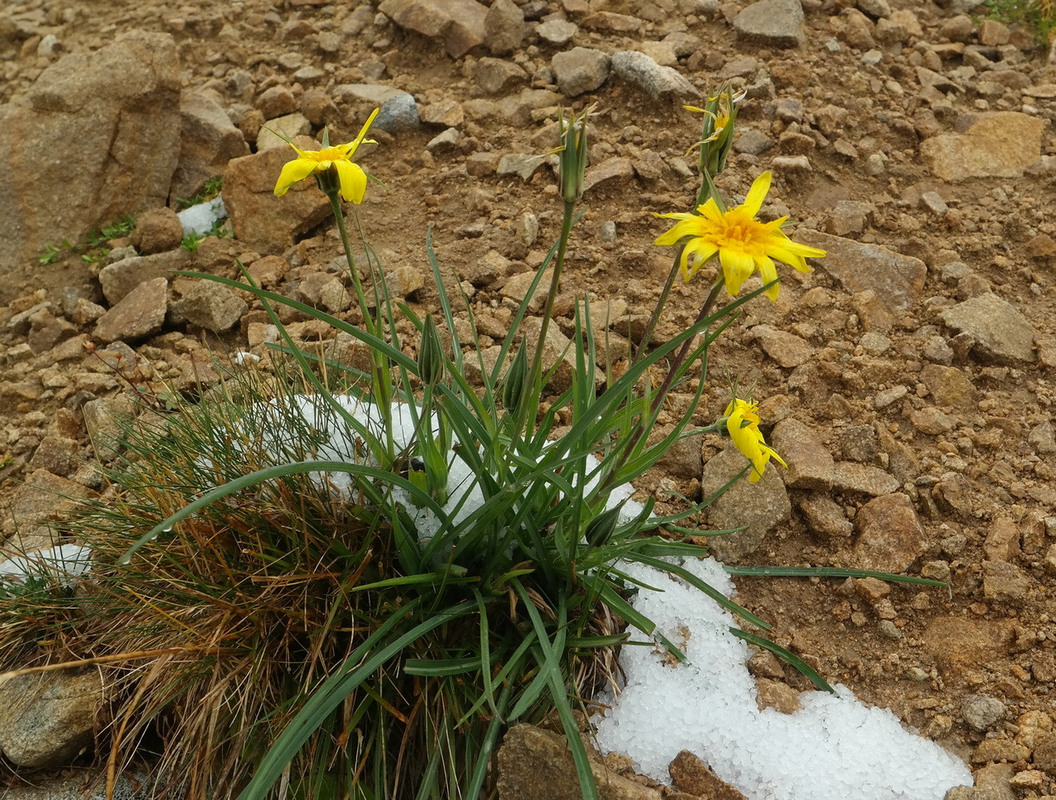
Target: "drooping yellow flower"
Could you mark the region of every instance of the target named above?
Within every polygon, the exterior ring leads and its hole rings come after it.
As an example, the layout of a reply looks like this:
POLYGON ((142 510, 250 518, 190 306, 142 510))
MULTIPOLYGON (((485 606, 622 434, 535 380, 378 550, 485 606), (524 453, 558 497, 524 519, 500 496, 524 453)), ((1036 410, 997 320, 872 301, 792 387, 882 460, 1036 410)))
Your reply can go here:
POLYGON ((353 141, 346 144, 326 147, 318 151, 302 150, 291 143, 291 147, 297 152, 297 158, 285 164, 275 185, 274 194, 278 197, 282 197, 292 185, 313 175, 334 172, 336 177, 340 195, 344 200, 358 204, 362 202, 367 184, 367 176, 363 169, 351 160, 359 146, 365 142, 373 144, 377 142, 365 138, 367 132, 380 110, 376 108, 353 141))
MULTIPOLYGON (((743 204, 725 211, 721 210, 713 197, 697 208, 697 213, 670 213, 657 216, 678 221, 671 229, 656 239, 655 244, 663 246, 674 245, 686 239, 679 266, 687 283, 706 262, 718 255, 729 296, 736 296, 745 280, 758 269, 764 285, 778 279, 774 260, 783 262, 802 272, 811 272, 804 258, 825 256, 824 250, 793 242, 781 229, 787 217, 764 223, 755 219, 770 187, 772 174, 764 172, 753 183, 743 204)), ((771 300, 776 300, 779 288, 776 284, 765 292, 771 300)))
POLYGON ((783 460, 774 450, 765 444, 763 435, 759 429, 758 404, 734 397, 725 412, 727 431, 735 446, 751 461, 753 469, 749 479, 750 484, 758 482, 771 458, 787 468, 787 464, 783 460))

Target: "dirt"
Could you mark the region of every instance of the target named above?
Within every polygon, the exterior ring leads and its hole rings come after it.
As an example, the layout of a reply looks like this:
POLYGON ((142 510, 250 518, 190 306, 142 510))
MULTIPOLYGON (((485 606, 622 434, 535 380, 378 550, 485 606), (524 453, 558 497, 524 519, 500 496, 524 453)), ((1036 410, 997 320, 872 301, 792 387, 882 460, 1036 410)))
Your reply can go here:
MULTIPOLYGON (((742 6, 734 3, 684 14, 673 0, 526 2, 582 23, 574 42, 560 47, 531 36, 511 57, 543 88, 552 54, 575 44, 616 53, 681 28, 700 42, 675 68, 705 92, 724 75, 749 88, 738 129, 766 134, 776 144, 762 155, 735 153, 719 184, 729 198, 741 198, 761 169, 774 168, 776 178, 762 216, 790 215, 798 231, 827 231, 923 260, 928 274, 908 309, 890 314, 890 327, 875 330, 853 294, 820 265, 809 277, 785 271, 779 301, 756 300, 713 349, 710 378, 696 421, 712 422, 728 403, 731 377, 762 401, 765 430, 789 415, 810 426, 834 457, 886 469, 900 456, 913 465, 903 485, 924 532, 924 545, 906 572, 949 578, 949 590, 894 585, 886 598, 843 580, 741 579, 739 600, 774 625, 773 636, 864 700, 884 707, 967 759, 985 737, 1024 740, 1025 732, 1050 729, 1056 676, 1056 521, 1052 519, 1054 455, 1042 442, 1054 399, 1052 337, 1056 335, 1056 223, 1052 216, 1054 170, 1035 166, 1020 177, 942 181, 923 166, 920 142, 955 129, 959 119, 986 111, 1023 111, 1053 121, 1053 101, 989 87, 970 76, 940 104, 918 82, 919 57, 929 47, 876 43, 877 64, 840 29, 857 12, 845 1, 806 3, 805 43, 797 49, 766 48, 737 37, 730 23, 742 6), (936 403, 919 373, 930 363, 926 343, 934 336, 956 345, 941 312, 988 289, 1015 307, 1032 325, 1040 357, 1032 363, 994 364, 955 349, 950 364, 969 380, 976 395, 959 408, 943 407, 954 424, 944 433, 927 433, 912 415, 936 403), (751 330, 760 323, 797 335, 814 351, 815 374, 777 365, 751 330), (968 726, 962 708, 972 694, 997 698, 1007 709, 985 732, 968 726), (590 12, 633 14, 645 22, 631 35, 588 28, 590 12), (996 591, 983 580, 993 562, 1012 564, 1027 588, 996 591), (957 473, 967 500, 958 504, 935 489, 957 473), (879 391, 902 385, 906 396, 881 408, 872 401, 879 391), (773 163, 774 157, 807 155, 810 171, 773 163), (861 344, 870 329, 890 340, 879 352, 861 344), (929 206, 926 192, 938 193, 948 210, 929 206), (820 306, 798 302, 820 287, 820 306), (882 154, 882 170, 866 169, 875 153, 882 154), (849 223, 847 201, 864 204, 849 223)), ((304 94, 282 61, 324 70, 318 88, 371 81, 411 92, 421 105, 483 96, 472 76, 485 48, 455 59, 441 43, 343 3, 246 1, 234 4, 172 6, 155 2, 73 4, 39 0, 11 8, 43 12, 39 33, 56 32, 65 52, 93 50, 132 28, 170 32, 179 44, 185 89, 211 88, 238 117, 251 106, 230 91, 232 73, 247 70, 258 92, 276 84, 304 94), (317 34, 330 31, 342 36, 337 52, 320 51, 317 34)), ((535 267, 559 231, 560 211, 552 170, 544 165, 528 180, 493 173, 471 178, 464 165, 474 154, 545 153, 554 148, 555 108, 526 125, 466 114, 457 151, 435 156, 425 147, 442 126, 385 136, 361 160, 386 186, 372 186, 359 213, 370 240, 387 264, 424 268, 427 227, 441 263, 457 272, 496 249, 508 259, 508 272, 477 288, 471 302, 483 316, 500 317, 504 279, 535 267), (517 243, 524 214, 536 214, 541 234, 529 247, 517 243)), ((574 232, 560 325, 570 325, 573 293, 626 301, 633 310, 652 309, 670 266, 671 252, 651 243, 667 226, 652 213, 689 210, 699 184, 667 167, 649 172, 650 152, 675 165, 698 136, 699 117, 612 78, 597 90, 564 102, 574 109, 597 103, 592 129, 592 163, 623 155, 639 166, 637 177, 604 182, 586 193, 585 214, 574 232), (614 221, 616 237, 602 233, 614 221)), ((847 566, 857 533, 829 537, 812 529, 800 505, 820 492, 791 487, 792 514, 744 564, 847 566)), ((3 398, 10 456, 0 489, 8 500, 18 490, 35 448, 68 398, 53 394, 34 401, 3 398)), ((47 269, 33 264, 0 279, 0 297, 24 299, 37 289, 56 297, 65 286, 88 286, 99 297, 91 269, 72 256, 47 269)), ((917 19, 924 33, 909 40, 940 49, 946 75, 962 63, 947 44, 956 8, 896 0, 891 5, 917 19)), ((1000 64, 1036 86, 1056 83, 1056 70, 1026 32, 1014 29, 1000 64)), ((2 100, 18 97, 56 56, 37 56, 35 42, 4 51, 2 100)), ((707 295, 711 277, 704 274, 675 290, 658 339, 685 328, 707 295)), ((1017 798, 1056 794, 1056 775, 1023 758, 1013 764, 1017 798)), ((339 253, 333 231, 323 229, 295 249, 298 257, 323 266, 339 253)), ((641 489, 700 494, 700 480, 683 472, 655 472, 641 489)), ((330 140, 351 139, 370 107, 362 102, 341 109, 330 140)), ((866 493, 827 491, 849 522, 871 498, 866 493)), ((435 296, 424 290, 410 299, 417 313, 435 309, 435 296)), ((1053 125, 1047 126, 1039 155, 1056 156, 1053 125)), ((973 11, 967 42, 978 42, 982 8, 973 11)), ((778 676, 800 689, 807 684, 786 666, 778 676)), ((705 460, 723 446, 709 437, 703 447, 705 460)), ((79 441, 85 458, 92 454, 82 430, 79 441)), ((241 333, 221 343, 237 348, 241 333)), ((8 332, 5 349, 21 341, 8 332)))

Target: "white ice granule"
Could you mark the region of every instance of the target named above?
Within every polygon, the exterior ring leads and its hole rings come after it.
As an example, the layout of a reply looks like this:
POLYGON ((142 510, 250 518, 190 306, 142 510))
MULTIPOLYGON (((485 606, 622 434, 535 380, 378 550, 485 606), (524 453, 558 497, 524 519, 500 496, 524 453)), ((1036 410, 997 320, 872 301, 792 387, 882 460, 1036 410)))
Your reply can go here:
POLYGON ((190 234, 203 235, 208 234, 213 228, 215 224, 227 217, 227 210, 220 195, 210 200, 190 207, 178 213, 179 219, 185 236, 190 234))
MULTIPOLYGON (((788 716, 773 709, 757 709, 755 684, 746 667, 748 646, 727 631, 734 618, 703 593, 655 569, 631 565, 626 572, 661 591, 640 590, 632 605, 656 623, 659 630, 684 651, 688 659, 677 667, 660 655, 659 647, 624 646, 620 659, 627 681, 611 710, 598 722, 597 743, 603 752, 621 752, 631 757, 641 771, 659 781, 669 783, 668 765, 682 749, 692 751, 722 779, 753 800, 942 800, 949 787, 972 784, 971 773, 962 762, 932 742, 907 732, 889 711, 863 705, 846 687, 836 686, 836 696, 819 690, 800 694, 802 709, 788 716)), ((686 561, 684 567, 729 597, 733 585, 717 561, 686 561)), ((635 641, 650 640, 638 631, 635 641)))

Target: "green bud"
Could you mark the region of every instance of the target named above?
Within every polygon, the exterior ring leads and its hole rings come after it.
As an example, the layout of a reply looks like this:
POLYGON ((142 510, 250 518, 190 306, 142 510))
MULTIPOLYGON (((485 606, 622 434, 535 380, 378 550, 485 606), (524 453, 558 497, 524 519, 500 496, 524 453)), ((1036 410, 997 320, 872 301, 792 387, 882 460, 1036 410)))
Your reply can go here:
POLYGON ((567 121, 563 114, 560 122, 562 143, 559 153, 559 186, 561 197, 566 204, 577 204, 582 197, 585 171, 588 159, 587 154, 587 118, 593 109, 592 105, 578 114, 570 114, 567 121))
POLYGON ((686 107, 704 114, 701 135, 698 168, 701 173, 707 172, 713 178, 723 171, 733 144, 735 123, 738 110, 738 105, 745 95, 744 91, 735 93, 724 83, 715 95, 708 98, 704 108, 686 107))
POLYGON ((503 406, 509 414, 518 414, 520 403, 525 393, 525 383, 528 371, 527 353, 523 342, 515 356, 502 381, 501 396, 503 406))
POLYGON ((424 384, 432 386, 439 382, 443 378, 445 362, 442 342, 437 328, 431 314, 427 314, 424 322, 419 349, 417 364, 419 377, 424 384))
POLYGON ((585 534, 585 538, 588 544, 593 547, 600 547, 608 543, 616 529, 623 503, 600 513, 588 523, 585 534))

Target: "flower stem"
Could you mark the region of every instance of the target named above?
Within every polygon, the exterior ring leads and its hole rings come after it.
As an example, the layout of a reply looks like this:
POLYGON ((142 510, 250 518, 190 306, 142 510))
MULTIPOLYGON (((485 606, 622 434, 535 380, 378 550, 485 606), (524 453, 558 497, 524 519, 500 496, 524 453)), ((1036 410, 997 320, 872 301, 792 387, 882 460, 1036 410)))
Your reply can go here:
POLYGON ((527 395, 530 402, 521 402, 517 423, 517 432, 524 431, 529 422, 528 412, 537 413, 542 391, 542 369, 543 351, 561 277, 572 224, 575 202, 565 201, 564 210, 558 249, 555 259, 552 277, 541 321, 539 335, 531 365, 526 377, 526 388, 531 393, 527 395))
POLYGON ((635 349, 631 362, 632 364, 637 361, 647 348, 674 284, 679 268, 683 247, 679 247, 675 254, 674 260, 665 285, 641 340, 635 349))

